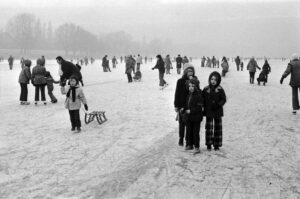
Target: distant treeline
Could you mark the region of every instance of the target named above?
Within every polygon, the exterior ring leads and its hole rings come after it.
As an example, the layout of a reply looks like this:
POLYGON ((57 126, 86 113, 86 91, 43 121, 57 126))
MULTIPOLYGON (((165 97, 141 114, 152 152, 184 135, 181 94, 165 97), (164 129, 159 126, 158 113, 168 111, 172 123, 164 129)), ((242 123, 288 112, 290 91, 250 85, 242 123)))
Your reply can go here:
POLYGON ((56 51, 64 52, 64 56, 72 57, 85 56, 98 56, 104 54, 124 55, 131 54, 141 54, 170 53, 173 49, 171 41, 162 41, 158 39, 154 39, 148 42, 137 42, 127 33, 123 31, 115 32, 106 34, 96 35, 91 33, 80 26, 72 23, 66 23, 59 26, 54 30, 51 22, 43 23, 34 15, 27 13, 23 13, 15 16, 8 20, 6 26, 0 34, 0 43, 1 49, 11 49, 6 52, 11 52, 18 49, 20 55, 32 55, 32 52, 40 51, 43 52, 47 52, 51 54, 56 51))

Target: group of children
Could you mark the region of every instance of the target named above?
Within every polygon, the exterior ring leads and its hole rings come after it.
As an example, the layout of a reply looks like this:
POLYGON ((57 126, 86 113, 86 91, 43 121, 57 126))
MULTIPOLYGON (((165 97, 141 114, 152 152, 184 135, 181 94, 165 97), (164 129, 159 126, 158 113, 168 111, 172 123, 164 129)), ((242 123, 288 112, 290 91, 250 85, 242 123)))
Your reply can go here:
POLYGON ((205 134, 206 138, 206 146, 209 151, 214 147, 215 150, 219 150, 222 145, 222 127, 223 107, 226 102, 226 97, 224 89, 220 86, 221 80, 221 75, 215 71, 210 74, 209 79, 209 85, 202 90, 200 88, 200 83, 198 79, 195 75, 195 71, 193 67, 189 67, 184 70, 183 76, 177 82, 175 94, 175 99, 174 103, 176 112, 178 112, 179 130, 179 145, 184 146, 184 130, 186 127, 186 136, 185 134, 186 145, 185 150, 194 150, 194 153, 200 153, 199 145, 200 147, 200 126, 204 116, 206 117, 206 122, 205 126, 206 132, 205 134))

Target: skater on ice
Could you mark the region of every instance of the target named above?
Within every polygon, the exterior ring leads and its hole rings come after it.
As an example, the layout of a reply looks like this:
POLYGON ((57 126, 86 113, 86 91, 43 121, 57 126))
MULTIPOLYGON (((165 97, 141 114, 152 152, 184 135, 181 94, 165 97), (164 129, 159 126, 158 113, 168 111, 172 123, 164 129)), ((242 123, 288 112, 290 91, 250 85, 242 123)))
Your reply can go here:
POLYGON ((152 70, 157 69, 159 70, 159 83, 160 89, 164 89, 167 85, 168 86, 167 82, 164 80, 165 66, 164 62, 161 56, 162 55, 157 55, 156 58, 157 58, 157 62, 155 66, 152 69, 152 70))
POLYGON ((24 67, 23 66, 19 76, 19 81, 21 89, 20 98, 20 104, 23 105, 28 105, 31 103, 27 101, 28 97, 28 89, 27 85, 30 83, 31 79, 31 73, 30 69, 31 65, 31 60, 27 60, 29 59, 23 61, 24 67))
POLYGON ((41 93, 41 100, 44 104, 45 105, 47 104, 45 94, 45 86, 47 85, 46 78, 46 70, 43 64, 44 64, 44 61, 40 58, 37 59, 37 64, 32 70, 32 83, 35 87, 35 105, 37 105, 40 98, 39 97, 39 93, 41 93))

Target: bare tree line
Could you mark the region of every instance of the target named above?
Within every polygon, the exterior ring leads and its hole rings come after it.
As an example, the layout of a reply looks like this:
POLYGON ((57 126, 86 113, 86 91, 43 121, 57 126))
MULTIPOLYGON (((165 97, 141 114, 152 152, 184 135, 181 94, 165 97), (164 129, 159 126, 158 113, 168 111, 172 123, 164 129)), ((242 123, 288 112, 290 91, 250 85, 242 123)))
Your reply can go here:
POLYGON ((123 55, 133 53, 151 54, 159 52, 163 53, 172 51, 173 46, 171 41, 162 41, 159 39, 154 39, 148 42, 145 41, 141 42, 134 41, 131 35, 123 31, 114 32, 105 34, 99 34, 98 36, 73 23, 66 23, 62 24, 55 29, 53 29, 51 22, 45 23, 41 23, 40 19, 29 13, 21 13, 9 19, 4 30, 0 34, 0 45, 2 48, 13 49, 19 49, 22 54, 26 54, 31 50, 63 50, 66 56, 93 55, 104 53, 111 53, 117 55, 123 55))

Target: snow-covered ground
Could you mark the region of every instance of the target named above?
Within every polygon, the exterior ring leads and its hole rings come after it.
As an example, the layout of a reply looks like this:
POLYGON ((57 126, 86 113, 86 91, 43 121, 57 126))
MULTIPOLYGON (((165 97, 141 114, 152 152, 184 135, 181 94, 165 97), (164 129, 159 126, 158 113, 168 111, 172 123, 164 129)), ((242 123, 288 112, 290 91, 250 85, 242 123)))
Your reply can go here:
MULTIPOLYGON (((123 64, 119 64, 111 73, 103 73, 99 59, 93 65, 83 66, 82 71, 85 84, 84 91, 87 98, 90 111, 97 110, 105 110, 109 121, 99 126, 96 121, 84 125, 84 110, 81 111, 82 133, 78 134, 72 133, 68 113, 63 104, 65 97, 60 94, 59 86, 55 85, 54 93, 58 99, 58 104, 33 106, 34 88, 29 84, 29 99, 32 105, 26 106, 19 105, 20 88, 18 81, 20 66, 17 60, 12 72, 8 68, 7 62, 0 63, 0 109, 1 113, 0 128, 0 199, 54 198, 59 199, 103 199, 115 198, 200 199, 258 198, 279 199, 283 198, 294 199, 300 198, 300 161, 299 157, 300 145, 300 114, 293 116, 291 105, 291 90, 288 77, 281 86, 279 80, 288 63, 280 60, 270 60, 272 71, 269 77, 269 83, 265 86, 249 85, 247 70, 237 72, 234 64, 230 61, 230 71, 222 81, 228 100, 224 108, 225 116, 223 120, 223 146, 220 151, 207 151, 205 145, 204 119, 201 125, 200 154, 194 155, 178 146, 178 124, 175 120, 175 114, 173 104, 176 82, 179 77, 174 69, 165 78, 170 85, 163 91, 159 90, 157 70, 152 71, 155 62, 142 65, 143 78, 142 82, 128 83, 123 64)), ((193 62, 202 87, 207 85, 209 75, 214 69, 200 67, 200 59, 193 62)), ((47 60, 46 67, 58 80, 58 66, 55 60, 47 60)), ((258 63, 262 67, 262 60, 258 63)))

